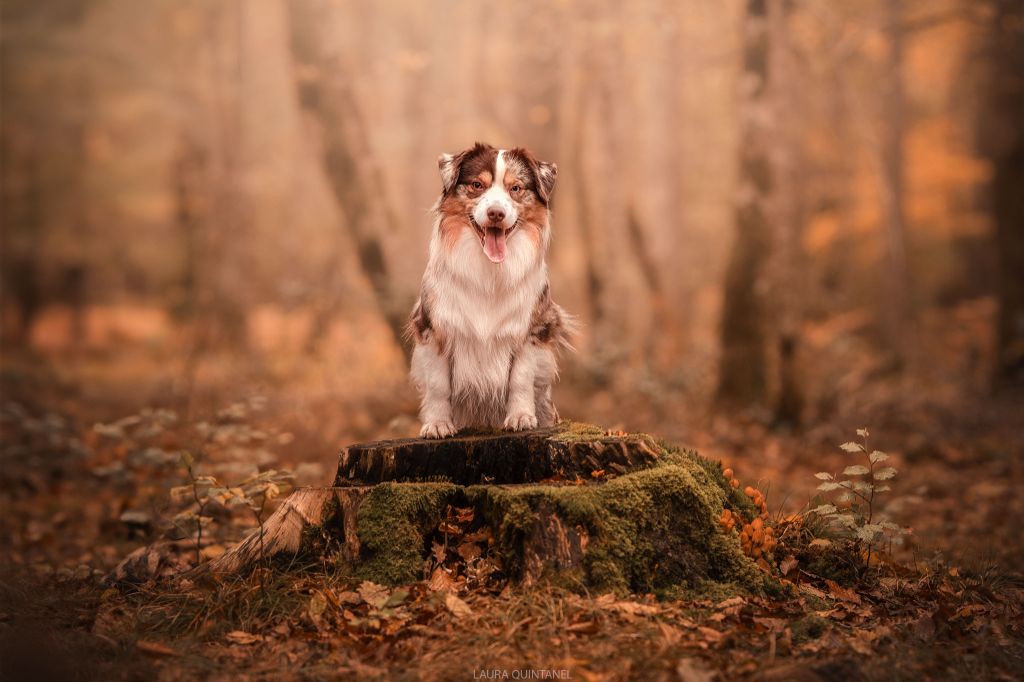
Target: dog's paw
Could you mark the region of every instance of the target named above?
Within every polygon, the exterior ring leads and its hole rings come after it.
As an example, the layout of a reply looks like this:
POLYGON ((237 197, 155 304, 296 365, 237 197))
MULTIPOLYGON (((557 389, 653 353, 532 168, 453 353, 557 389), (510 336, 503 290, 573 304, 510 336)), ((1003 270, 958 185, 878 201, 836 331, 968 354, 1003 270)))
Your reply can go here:
POLYGON ((527 430, 536 428, 538 423, 535 415, 523 412, 511 414, 504 420, 504 428, 507 430, 516 431, 527 430))
POLYGON ((455 434, 456 430, 451 421, 437 421, 425 423, 422 427, 420 433, 420 437, 425 438, 443 438, 455 434))

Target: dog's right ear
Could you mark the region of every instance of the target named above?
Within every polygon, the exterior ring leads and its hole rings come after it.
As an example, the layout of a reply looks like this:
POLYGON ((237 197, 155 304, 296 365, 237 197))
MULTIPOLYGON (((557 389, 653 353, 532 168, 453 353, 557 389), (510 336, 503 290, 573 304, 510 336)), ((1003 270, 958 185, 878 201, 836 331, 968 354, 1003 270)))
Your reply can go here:
POLYGON ((442 181, 443 193, 447 195, 453 190, 457 183, 460 175, 462 162, 465 157, 465 152, 454 155, 445 153, 438 156, 438 165, 442 181))

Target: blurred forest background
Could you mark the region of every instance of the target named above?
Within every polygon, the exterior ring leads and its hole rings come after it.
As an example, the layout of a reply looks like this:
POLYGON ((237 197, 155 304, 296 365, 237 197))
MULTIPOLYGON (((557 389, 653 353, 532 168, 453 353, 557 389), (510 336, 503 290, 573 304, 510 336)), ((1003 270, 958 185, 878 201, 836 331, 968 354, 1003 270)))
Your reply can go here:
POLYGON ((866 423, 891 437, 890 450, 950 470, 977 464, 1009 486, 1021 482, 1018 386, 1024 372, 1024 8, 1012 0, 800 0, 517 2, 282 0, 2 0, 2 387, 8 398, 58 411, 86 425, 153 404, 193 417, 256 393, 267 398, 266 418, 295 436, 282 457, 329 466, 337 446, 356 439, 414 433, 416 407, 399 332, 420 283, 431 225, 428 210, 440 189, 435 158, 482 140, 498 146, 525 146, 558 165, 550 259, 555 296, 584 323, 556 394, 564 416, 619 428, 652 430, 746 465, 752 476, 777 480, 866 423))

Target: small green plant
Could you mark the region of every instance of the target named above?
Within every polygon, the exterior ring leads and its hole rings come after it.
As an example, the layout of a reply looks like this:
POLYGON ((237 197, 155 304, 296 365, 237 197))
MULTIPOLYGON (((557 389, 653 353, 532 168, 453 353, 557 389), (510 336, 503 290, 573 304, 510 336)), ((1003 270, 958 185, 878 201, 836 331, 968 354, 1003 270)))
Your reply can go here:
POLYGON ((229 503, 236 504, 244 504, 252 513, 259 527, 260 557, 264 558, 265 513, 267 503, 280 496, 285 489, 291 486, 294 478, 290 472, 284 471, 268 470, 252 476, 235 488, 228 490, 234 495, 229 503))
MULTIPOLYGON (((888 482, 896 476, 897 470, 890 466, 882 466, 890 456, 881 450, 870 450, 868 446, 869 431, 866 427, 856 431, 861 442, 849 441, 839 446, 843 451, 857 456, 864 462, 847 465, 839 476, 828 472, 819 472, 814 476, 823 482, 817 488, 824 493, 838 493, 834 503, 821 504, 809 512, 827 521, 832 530, 866 548, 866 563, 870 567, 873 549, 886 540, 891 544, 894 539, 909 533, 909 529, 905 529, 888 520, 878 520, 877 496, 892 489, 888 482)), ((830 541, 822 540, 815 541, 825 544, 830 541)))
POLYGON ((236 486, 223 486, 214 476, 194 474, 194 457, 188 452, 182 454, 181 464, 186 469, 189 480, 187 484, 172 488, 170 492, 171 500, 180 503, 185 502, 189 505, 174 517, 173 524, 191 534, 191 527, 195 528, 195 542, 196 564, 201 562, 203 528, 214 520, 205 513, 208 507, 214 504, 229 508, 236 507, 245 507, 252 513, 259 527, 261 556, 264 552, 265 516, 268 503, 279 496, 291 486, 295 477, 288 471, 269 470, 255 474, 236 486))
POLYGON ((172 521, 179 529, 184 524, 195 525, 195 559, 197 566, 201 561, 202 533, 204 525, 213 519, 205 514, 206 509, 211 499, 211 491, 218 487, 218 481, 213 476, 196 476, 194 469, 195 460, 191 453, 186 451, 181 454, 181 464, 186 470, 189 480, 189 484, 172 489, 171 494, 172 499, 180 499, 190 496, 193 501, 194 505, 175 516, 172 521))

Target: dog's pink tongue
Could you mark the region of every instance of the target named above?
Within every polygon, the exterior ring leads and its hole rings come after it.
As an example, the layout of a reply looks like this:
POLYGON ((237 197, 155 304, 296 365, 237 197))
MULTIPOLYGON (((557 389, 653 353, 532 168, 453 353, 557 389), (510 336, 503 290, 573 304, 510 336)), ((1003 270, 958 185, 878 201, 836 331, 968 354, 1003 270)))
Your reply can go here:
POLYGON ((484 240, 484 250, 489 259, 494 263, 500 263, 504 261, 506 256, 506 237, 503 230, 495 228, 487 228, 484 240))

